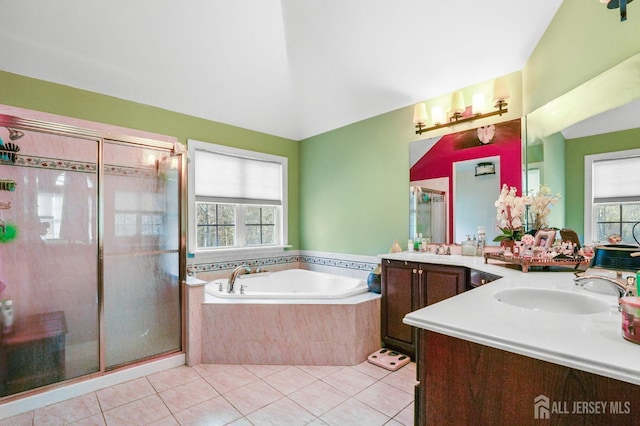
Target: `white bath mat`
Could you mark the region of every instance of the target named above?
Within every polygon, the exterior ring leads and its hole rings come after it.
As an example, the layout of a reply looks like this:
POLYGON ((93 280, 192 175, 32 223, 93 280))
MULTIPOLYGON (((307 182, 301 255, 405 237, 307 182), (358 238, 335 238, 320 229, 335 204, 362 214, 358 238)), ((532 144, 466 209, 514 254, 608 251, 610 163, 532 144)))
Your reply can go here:
POLYGON ((384 348, 383 348, 368 356, 368 361, 373 364, 391 371, 395 371, 404 366, 410 362, 410 357, 399 352, 384 348))

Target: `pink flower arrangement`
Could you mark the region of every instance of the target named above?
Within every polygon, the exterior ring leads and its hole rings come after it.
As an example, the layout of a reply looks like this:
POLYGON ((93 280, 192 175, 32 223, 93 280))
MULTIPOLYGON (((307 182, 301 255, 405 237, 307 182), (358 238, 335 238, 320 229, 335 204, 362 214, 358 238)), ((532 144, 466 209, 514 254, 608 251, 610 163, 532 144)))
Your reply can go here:
POLYGON ((493 241, 503 241, 507 240, 518 241, 523 231, 523 220, 526 209, 526 199, 517 195, 517 188, 504 184, 499 197, 495 204, 497 211, 497 216, 498 228, 502 231, 502 235, 495 237, 493 241))

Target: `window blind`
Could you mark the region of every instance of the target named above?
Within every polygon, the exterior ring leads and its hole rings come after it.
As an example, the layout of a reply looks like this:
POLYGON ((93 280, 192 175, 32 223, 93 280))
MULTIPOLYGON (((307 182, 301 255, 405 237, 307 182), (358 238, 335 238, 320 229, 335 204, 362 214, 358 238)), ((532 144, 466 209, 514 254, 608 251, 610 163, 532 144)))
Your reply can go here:
POLYGON ((593 164, 593 195, 594 203, 625 202, 631 202, 640 201, 640 157, 627 157, 615 159, 596 161, 593 164))
POLYGON ((195 165, 195 190, 196 200, 200 201, 253 204, 282 205, 282 163, 261 160, 201 150, 196 150, 194 159, 195 165))

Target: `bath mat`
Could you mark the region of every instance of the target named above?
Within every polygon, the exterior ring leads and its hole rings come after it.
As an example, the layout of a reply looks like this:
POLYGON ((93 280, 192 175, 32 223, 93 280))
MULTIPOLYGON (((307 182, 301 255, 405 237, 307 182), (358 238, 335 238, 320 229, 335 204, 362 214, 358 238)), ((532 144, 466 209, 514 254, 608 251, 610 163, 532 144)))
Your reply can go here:
POLYGON ((410 362, 410 357, 399 352, 384 348, 383 348, 368 356, 368 361, 371 363, 378 366, 391 371, 396 371, 410 362))

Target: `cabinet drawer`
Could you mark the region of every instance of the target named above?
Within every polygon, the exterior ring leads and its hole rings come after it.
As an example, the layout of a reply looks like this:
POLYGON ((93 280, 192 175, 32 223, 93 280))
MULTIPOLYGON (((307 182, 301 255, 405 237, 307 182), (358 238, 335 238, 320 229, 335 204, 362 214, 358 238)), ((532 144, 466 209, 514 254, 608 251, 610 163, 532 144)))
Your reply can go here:
POLYGON ((470 289, 478 287, 496 280, 503 277, 497 275, 482 271, 471 269, 469 274, 469 278, 468 287, 470 289))

